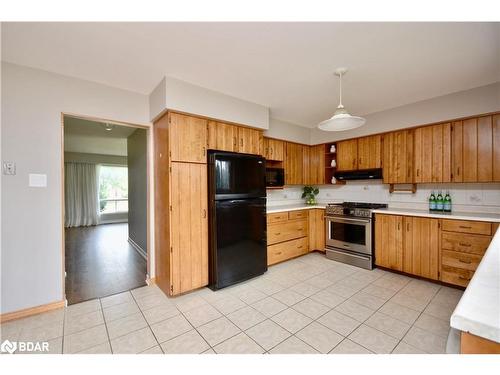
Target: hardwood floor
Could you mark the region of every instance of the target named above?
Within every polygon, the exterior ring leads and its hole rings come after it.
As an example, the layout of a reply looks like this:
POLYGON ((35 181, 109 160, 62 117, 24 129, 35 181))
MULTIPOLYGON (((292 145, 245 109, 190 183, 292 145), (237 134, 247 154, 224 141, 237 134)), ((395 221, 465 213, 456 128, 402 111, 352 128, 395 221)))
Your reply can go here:
POLYGON ((91 299, 103 297, 146 285, 146 262, 128 242, 128 227, 127 223, 101 225, 89 227, 67 228, 65 232, 66 270, 67 274, 66 281, 66 296, 69 305, 91 299))

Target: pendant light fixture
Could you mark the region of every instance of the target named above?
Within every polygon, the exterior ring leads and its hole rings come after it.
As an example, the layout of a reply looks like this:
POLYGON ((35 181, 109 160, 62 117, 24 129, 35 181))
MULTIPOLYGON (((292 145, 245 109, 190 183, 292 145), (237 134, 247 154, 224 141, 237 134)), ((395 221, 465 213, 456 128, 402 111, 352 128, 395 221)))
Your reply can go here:
POLYGON ((347 73, 347 68, 336 68, 335 75, 339 76, 339 81, 340 95, 339 104, 333 116, 329 119, 322 122, 318 125, 318 128, 325 131, 341 131, 353 129, 361 126, 365 124, 366 120, 362 117, 354 116, 350 115, 344 107, 342 103, 342 76, 347 73))

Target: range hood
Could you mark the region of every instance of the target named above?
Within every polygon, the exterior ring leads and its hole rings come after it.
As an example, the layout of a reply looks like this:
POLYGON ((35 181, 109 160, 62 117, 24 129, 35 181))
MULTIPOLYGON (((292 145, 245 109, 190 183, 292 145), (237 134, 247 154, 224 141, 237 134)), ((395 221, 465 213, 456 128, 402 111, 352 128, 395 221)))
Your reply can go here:
POLYGON ((336 172, 334 175, 337 180, 363 180, 382 179, 382 168, 376 169, 362 170, 348 171, 336 172))

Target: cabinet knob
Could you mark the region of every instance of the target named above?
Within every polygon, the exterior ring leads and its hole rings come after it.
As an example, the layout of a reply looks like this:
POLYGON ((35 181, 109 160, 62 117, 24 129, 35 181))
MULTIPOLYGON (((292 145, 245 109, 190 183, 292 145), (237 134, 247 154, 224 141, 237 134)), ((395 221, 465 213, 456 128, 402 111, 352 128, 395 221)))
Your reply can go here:
POLYGON ((207 213, 206 209, 203 209, 202 212, 202 217, 205 218, 207 217, 207 213))

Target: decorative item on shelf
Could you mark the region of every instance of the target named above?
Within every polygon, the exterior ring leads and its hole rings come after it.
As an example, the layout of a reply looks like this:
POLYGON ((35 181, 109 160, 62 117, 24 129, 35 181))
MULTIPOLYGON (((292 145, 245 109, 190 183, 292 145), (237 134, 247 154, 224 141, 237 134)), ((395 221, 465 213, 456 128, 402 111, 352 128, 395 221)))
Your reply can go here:
POLYGON ((331 161, 331 167, 336 167, 336 161, 337 160, 333 159, 331 161))
POLYGON ((306 198, 306 204, 310 205, 314 205, 317 204, 316 197, 319 193, 319 189, 317 187, 309 186, 304 186, 303 189, 302 198, 306 198))
POLYGON ((335 144, 332 144, 330 148, 330 153, 334 153, 336 152, 336 148, 335 144))
POLYGON ((336 184, 337 182, 336 178, 333 176, 332 175, 331 182, 332 184, 336 184))

